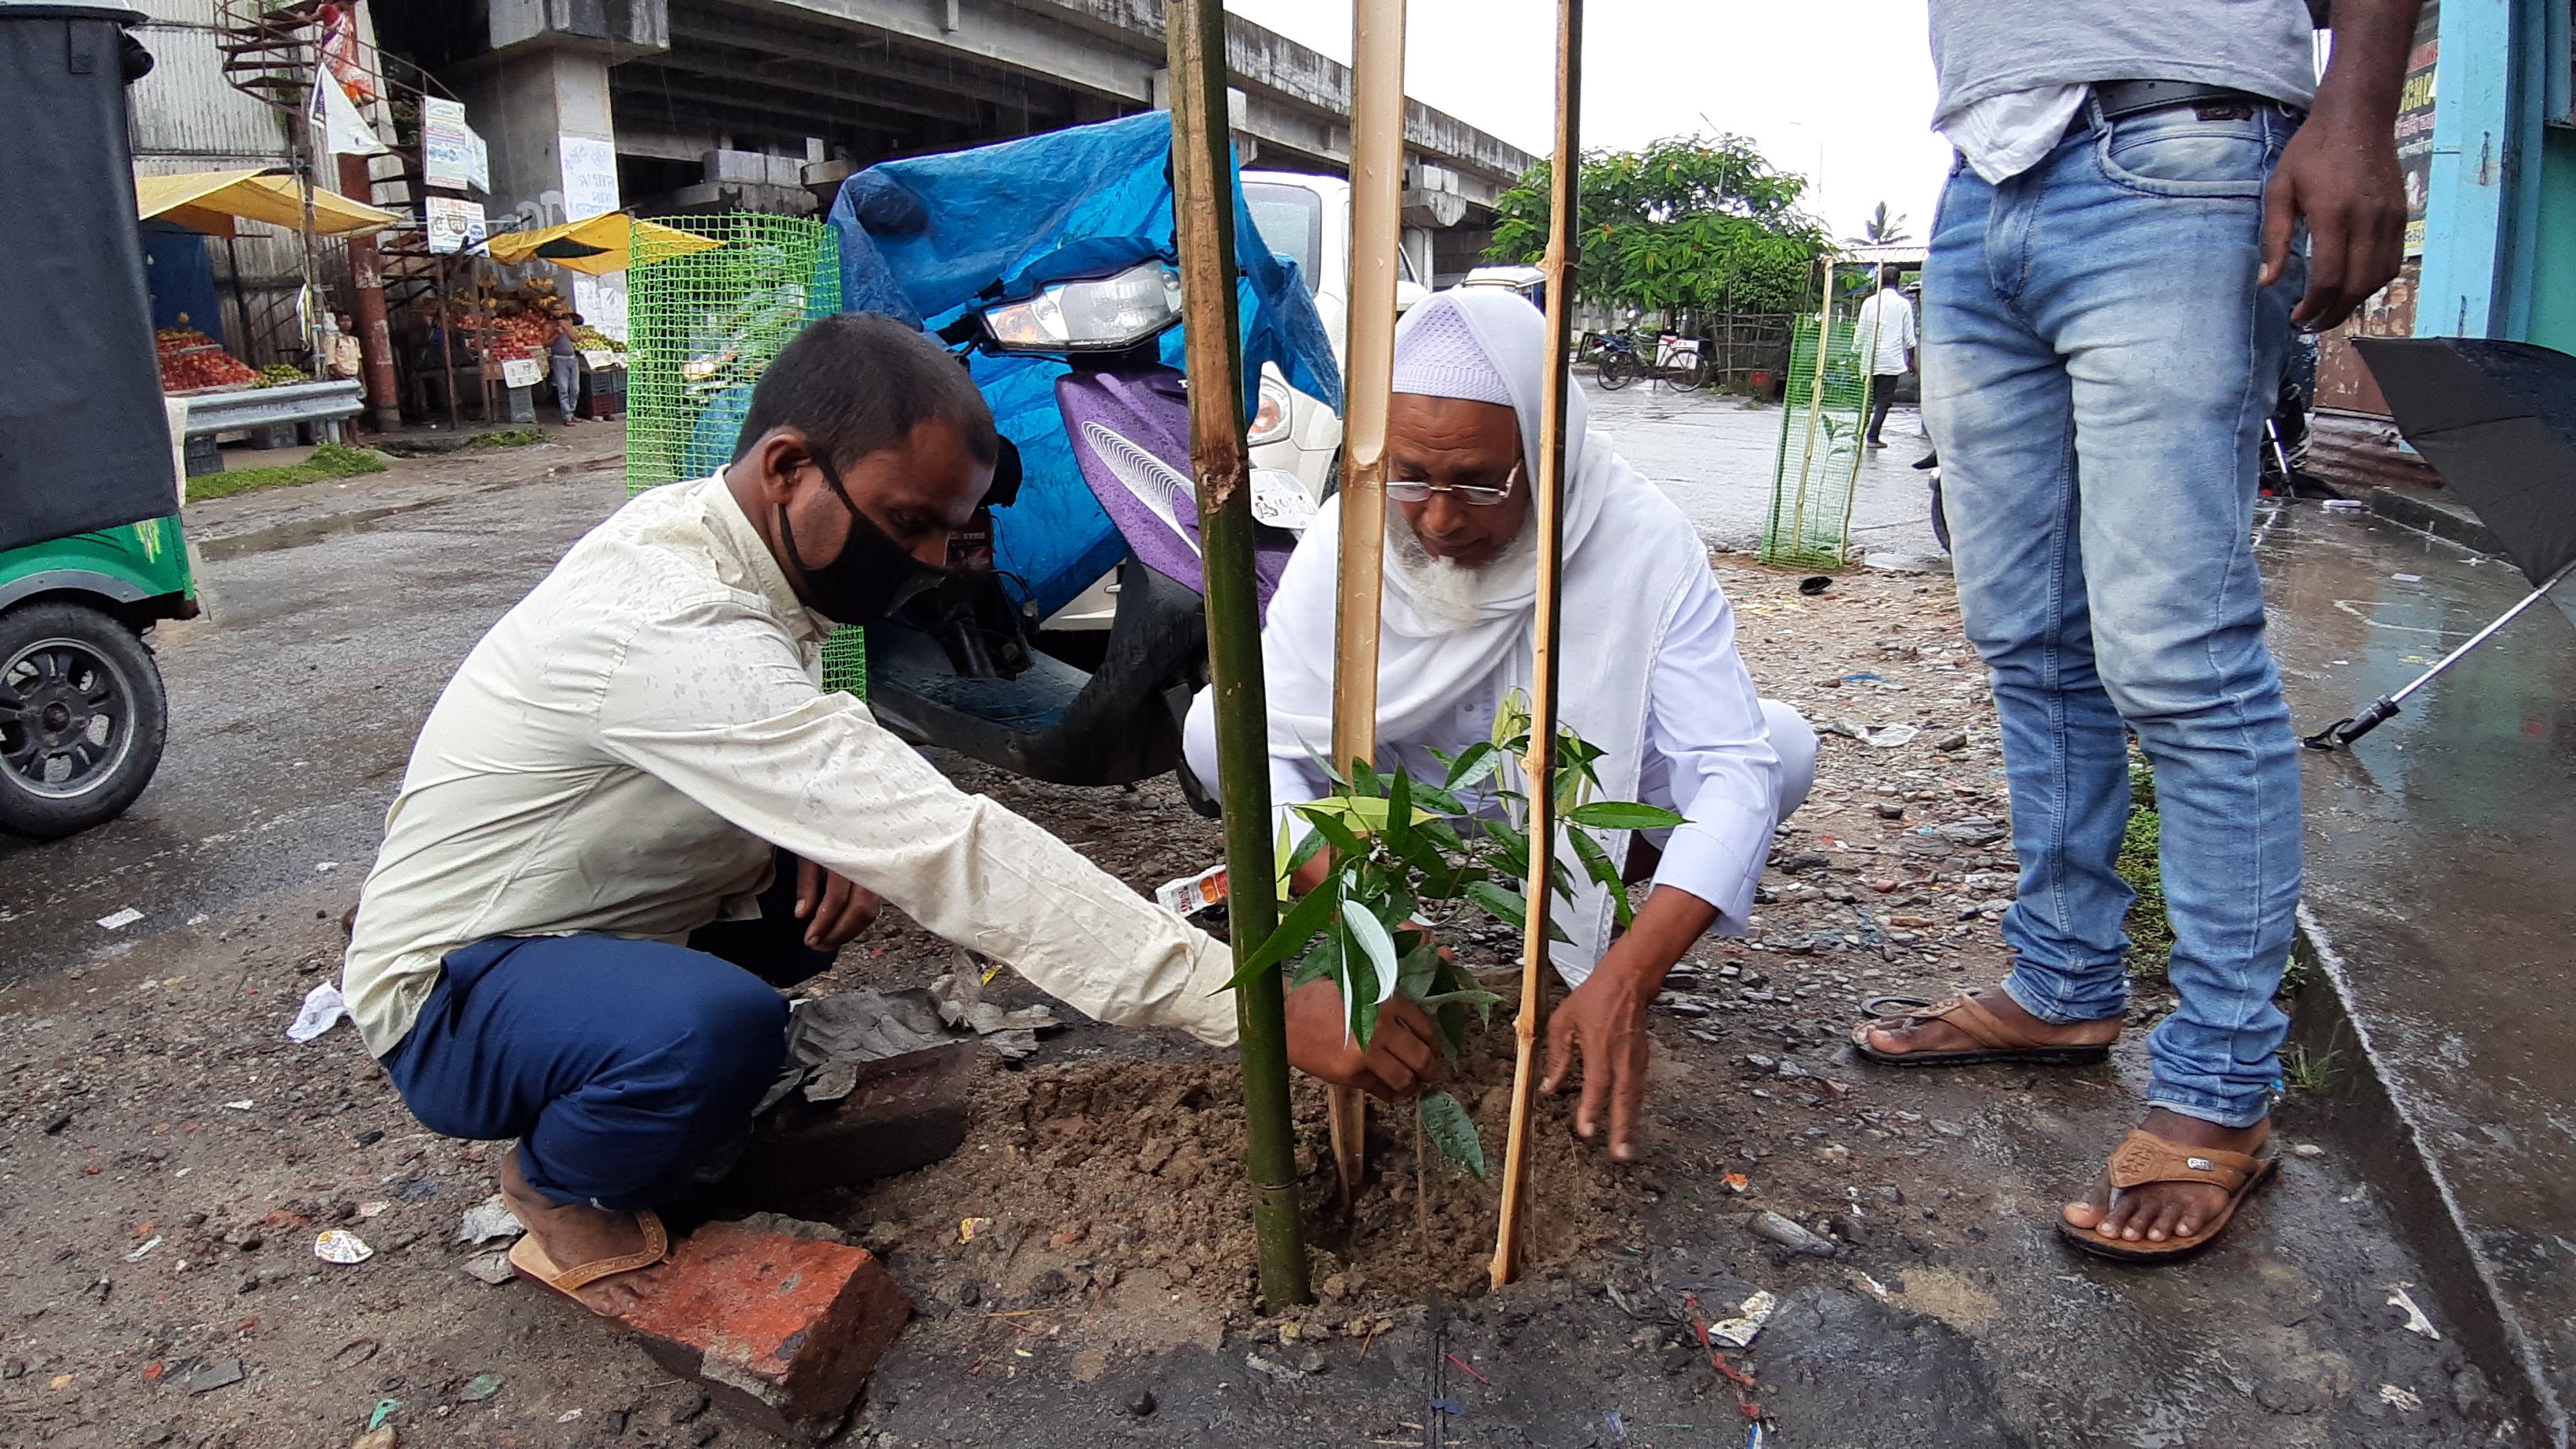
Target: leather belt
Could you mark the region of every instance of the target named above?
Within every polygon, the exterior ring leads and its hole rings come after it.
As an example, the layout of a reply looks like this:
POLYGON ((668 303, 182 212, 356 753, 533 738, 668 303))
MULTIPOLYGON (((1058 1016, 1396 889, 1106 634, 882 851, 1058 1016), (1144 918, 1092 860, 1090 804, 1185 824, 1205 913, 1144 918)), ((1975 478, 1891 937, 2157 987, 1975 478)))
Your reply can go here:
POLYGON ((2092 84, 2092 94, 2105 121, 2188 103, 2242 105, 2259 108, 2281 104, 2271 98, 2225 86, 2181 81, 2148 79, 2101 81, 2092 84))

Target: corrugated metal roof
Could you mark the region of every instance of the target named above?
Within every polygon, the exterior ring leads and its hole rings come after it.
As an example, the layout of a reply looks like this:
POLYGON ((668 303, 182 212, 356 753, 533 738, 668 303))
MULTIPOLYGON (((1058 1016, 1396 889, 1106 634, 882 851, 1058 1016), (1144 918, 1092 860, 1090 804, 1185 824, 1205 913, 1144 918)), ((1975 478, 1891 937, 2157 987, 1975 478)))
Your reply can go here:
POLYGON ((127 89, 132 140, 138 168, 151 174, 210 169, 236 157, 250 164, 266 164, 291 155, 282 113, 232 88, 223 77, 216 31, 209 27, 145 24, 132 32, 156 57, 153 71, 127 89))

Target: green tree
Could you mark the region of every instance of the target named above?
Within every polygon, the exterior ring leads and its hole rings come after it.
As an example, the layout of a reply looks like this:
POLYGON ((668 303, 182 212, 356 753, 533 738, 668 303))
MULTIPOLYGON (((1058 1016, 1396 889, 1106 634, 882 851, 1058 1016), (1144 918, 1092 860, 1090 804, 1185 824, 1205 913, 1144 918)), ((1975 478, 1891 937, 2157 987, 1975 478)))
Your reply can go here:
POLYGON ((1885 246, 1900 245, 1912 239, 1904 224, 1906 219, 1903 213, 1890 218, 1887 202, 1881 201, 1877 205, 1861 236, 1850 238, 1848 244, 1858 246, 1885 246))
MULTIPOLYGON (((1595 151, 1583 158, 1576 293, 1593 301, 1657 311, 1779 312, 1803 309, 1816 258, 1829 244, 1824 227, 1797 207, 1808 185, 1804 177, 1775 170, 1746 137, 1693 135, 1660 140, 1640 151, 1595 151)), ((1549 220, 1549 164, 1543 161, 1496 201, 1498 220, 1487 260, 1535 264, 1544 256, 1549 220)))

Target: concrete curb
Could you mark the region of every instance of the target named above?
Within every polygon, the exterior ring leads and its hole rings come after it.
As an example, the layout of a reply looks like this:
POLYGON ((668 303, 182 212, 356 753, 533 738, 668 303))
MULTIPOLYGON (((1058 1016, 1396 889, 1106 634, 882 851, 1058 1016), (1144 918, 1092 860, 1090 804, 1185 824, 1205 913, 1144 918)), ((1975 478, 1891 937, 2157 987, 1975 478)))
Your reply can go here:
POLYGON ((2299 908, 2294 957, 2310 978, 2299 990, 2289 1039, 2315 1061, 2329 1054, 2360 1069, 2337 1074, 2322 1093, 2335 1109, 2320 1114, 2321 1125, 2357 1159, 2377 1159, 2387 1165, 2373 1179, 2392 1207, 2408 1245, 2422 1261, 2429 1289, 2467 1353, 2513 1407, 2507 1429, 2512 1441, 2544 1449, 2571 1449, 2570 1417, 2549 1382, 2536 1346, 2503 1293, 2495 1265, 2480 1246, 2425 1132, 2396 1088, 2366 1025, 2354 1009, 2355 995, 2346 966, 2319 917, 2304 902, 2299 908))
POLYGON ((2386 487, 2372 488, 2368 500, 2371 513, 2409 528, 2435 536, 2485 554, 2502 557, 2506 554, 2500 540, 2480 521, 2386 487))

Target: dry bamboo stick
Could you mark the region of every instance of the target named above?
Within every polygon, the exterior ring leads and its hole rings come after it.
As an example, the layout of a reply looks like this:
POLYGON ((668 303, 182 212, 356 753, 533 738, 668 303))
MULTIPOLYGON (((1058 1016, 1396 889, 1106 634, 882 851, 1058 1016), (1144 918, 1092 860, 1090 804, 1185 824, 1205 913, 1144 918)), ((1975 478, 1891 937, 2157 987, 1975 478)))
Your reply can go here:
POLYGON ((1804 511, 1808 484, 1813 473, 1815 440, 1824 407, 1823 394, 1835 264, 1828 254, 1820 259, 1824 272, 1815 363, 1809 402, 1809 418, 1800 459, 1798 484, 1792 509, 1793 549, 1802 555, 1806 550, 1809 528, 1804 511))
POLYGON ((1579 233, 1580 152, 1579 137, 1583 0, 1558 0, 1557 109, 1550 191, 1550 235, 1544 266, 1547 276, 1548 358, 1542 393, 1541 457, 1536 462, 1537 593, 1529 749, 1523 763, 1529 791, 1530 872, 1526 890, 1522 999, 1515 1023, 1516 1053, 1496 1250, 1489 1270, 1494 1287, 1511 1282, 1518 1272, 1521 1220, 1529 1174, 1530 1128, 1536 1051, 1545 1016, 1549 963, 1550 881, 1558 814, 1554 797, 1558 661, 1555 653, 1561 609, 1559 572, 1562 560, 1568 392, 1571 386, 1569 335, 1579 233))
MULTIPOLYGON (((1385 449, 1391 389, 1403 159, 1404 0, 1354 0, 1350 277, 1338 588, 1333 751, 1334 766, 1346 769, 1354 758, 1374 761, 1385 503, 1385 449)), ((1366 1097, 1354 1087, 1328 1088, 1328 1124, 1342 1198, 1347 1205, 1365 1170, 1366 1097)))

